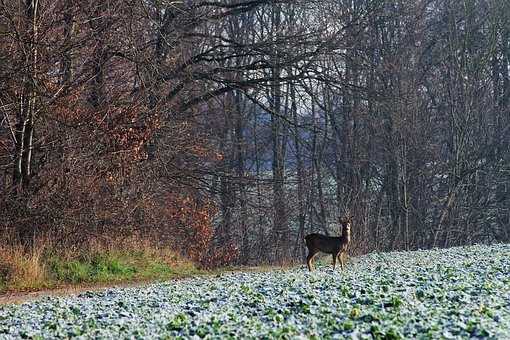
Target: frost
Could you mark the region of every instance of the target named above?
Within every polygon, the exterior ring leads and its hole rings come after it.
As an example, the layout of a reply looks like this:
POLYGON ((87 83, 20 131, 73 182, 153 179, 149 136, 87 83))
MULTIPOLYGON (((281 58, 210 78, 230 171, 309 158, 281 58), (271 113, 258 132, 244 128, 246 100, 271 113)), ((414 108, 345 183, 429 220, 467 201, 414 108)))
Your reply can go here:
POLYGON ((329 264, 312 273, 307 272, 304 265, 294 269, 260 273, 235 273, 155 284, 136 288, 110 289, 100 292, 88 292, 66 298, 55 297, 18 305, 0 306, 0 339, 28 337, 49 339, 74 337, 87 338, 194 338, 198 337, 289 338, 358 338, 375 337, 396 339, 417 337, 436 338, 444 337, 453 338, 478 337, 510 338, 510 245, 488 246, 476 246, 439 250, 374 254, 352 259, 345 271, 333 271, 329 264))

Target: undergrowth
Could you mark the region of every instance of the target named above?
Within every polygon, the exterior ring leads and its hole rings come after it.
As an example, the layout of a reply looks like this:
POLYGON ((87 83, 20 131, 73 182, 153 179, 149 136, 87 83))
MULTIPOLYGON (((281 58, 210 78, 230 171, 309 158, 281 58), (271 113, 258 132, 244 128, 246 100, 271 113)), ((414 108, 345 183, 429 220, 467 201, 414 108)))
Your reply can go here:
POLYGON ((158 247, 152 243, 142 238, 134 236, 126 239, 103 241, 92 240, 79 247, 58 247, 52 243, 50 238, 42 238, 34 241, 31 247, 25 247, 18 243, 0 244, 0 293, 8 291, 28 291, 70 285, 82 284, 113 283, 152 280, 160 280, 193 275, 201 272, 191 263, 170 250, 158 247))

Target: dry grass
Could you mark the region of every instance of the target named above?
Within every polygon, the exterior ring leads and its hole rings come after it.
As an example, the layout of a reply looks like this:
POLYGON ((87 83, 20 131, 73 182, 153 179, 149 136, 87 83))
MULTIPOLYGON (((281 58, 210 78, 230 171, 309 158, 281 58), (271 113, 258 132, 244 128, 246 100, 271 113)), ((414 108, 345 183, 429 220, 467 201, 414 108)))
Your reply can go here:
POLYGON ((27 249, 20 244, 10 245, 0 245, 0 252, 2 256, 0 259, 0 289, 4 287, 10 287, 14 289, 25 290, 37 289, 45 287, 47 282, 47 268, 44 262, 43 255, 46 248, 43 242, 37 242, 34 246, 27 249))
POLYGON ((188 276, 198 273, 193 263, 183 258, 168 248, 160 247, 154 242, 139 235, 132 235, 128 237, 119 238, 99 237, 91 238, 79 245, 71 244, 63 246, 54 244, 51 237, 41 237, 33 241, 30 247, 24 246, 20 243, 11 241, 0 244, 0 291, 31 291, 73 284, 82 284, 131 282, 142 280, 156 280, 188 276))
POLYGON ((82 248, 88 254, 123 253, 131 253, 135 252, 145 258, 157 258, 162 260, 171 267, 178 267, 190 264, 189 260, 185 259, 174 251, 166 247, 161 247, 149 237, 144 237, 138 234, 133 234, 129 236, 114 238, 92 238, 88 240, 82 248))

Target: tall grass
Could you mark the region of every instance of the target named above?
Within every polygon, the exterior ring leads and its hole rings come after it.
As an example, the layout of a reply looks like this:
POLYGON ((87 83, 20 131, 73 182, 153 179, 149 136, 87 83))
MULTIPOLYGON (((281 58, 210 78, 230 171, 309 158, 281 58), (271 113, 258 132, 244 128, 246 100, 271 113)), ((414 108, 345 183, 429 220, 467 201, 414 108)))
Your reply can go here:
POLYGON ((11 289, 24 289, 22 290, 44 288, 48 283, 48 275, 47 266, 43 258, 44 248, 37 245, 27 249, 18 243, 13 245, 0 245, 0 254, 2 254, 0 258, 0 290, 11 289))
POLYGON ((11 290, 19 291, 28 290, 35 290, 71 284, 86 284, 135 281, 142 280, 158 280, 195 274, 199 272, 191 262, 184 259, 171 250, 159 247, 148 239, 136 235, 121 239, 101 238, 92 238, 80 245, 57 246, 50 237, 42 237, 33 241, 30 247, 24 246, 18 242, 6 242, 0 245, 0 292, 11 290))

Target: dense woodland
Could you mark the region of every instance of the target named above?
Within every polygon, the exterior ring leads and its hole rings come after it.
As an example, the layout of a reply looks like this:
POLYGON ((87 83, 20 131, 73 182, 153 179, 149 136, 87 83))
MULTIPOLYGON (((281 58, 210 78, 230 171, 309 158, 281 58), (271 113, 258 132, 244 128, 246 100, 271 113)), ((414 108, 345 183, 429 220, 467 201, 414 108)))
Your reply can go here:
POLYGON ((202 0, 0 0, 0 226, 3 236, 28 244, 42 234, 65 246, 93 237, 122 237, 139 232, 185 254, 202 265, 276 263, 303 259, 303 236, 312 231, 332 235, 339 234, 338 218, 349 212, 354 215, 352 253, 453 246, 478 242, 510 242, 510 2, 506 0, 319 0, 202 0))

